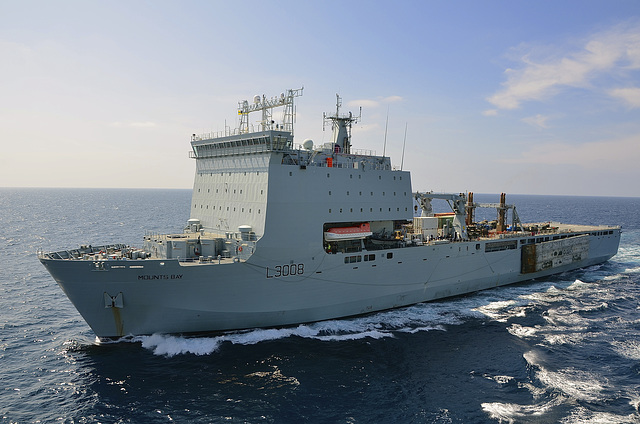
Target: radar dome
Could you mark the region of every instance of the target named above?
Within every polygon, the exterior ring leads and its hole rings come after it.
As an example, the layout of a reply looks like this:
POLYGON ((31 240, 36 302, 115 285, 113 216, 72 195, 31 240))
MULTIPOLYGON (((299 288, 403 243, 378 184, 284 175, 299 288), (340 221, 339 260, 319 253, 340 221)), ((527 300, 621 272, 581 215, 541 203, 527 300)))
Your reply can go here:
POLYGON ((302 143, 303 148, 307 150, 311 150, 312 149, 314 144, 312 140, 310 139, 306 139, 305 141, 304 139, 303 145, 302 143))

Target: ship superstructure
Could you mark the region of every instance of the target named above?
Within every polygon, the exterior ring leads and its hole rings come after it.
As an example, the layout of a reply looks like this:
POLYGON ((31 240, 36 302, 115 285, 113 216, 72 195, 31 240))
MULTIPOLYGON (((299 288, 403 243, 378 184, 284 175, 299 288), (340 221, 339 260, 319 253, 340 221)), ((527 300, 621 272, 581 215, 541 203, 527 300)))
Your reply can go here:
POLYGON ((70 250, 39 253, 39 258, 99 337, 119 337, 127 334, 186 333, 287 325, 368 313, 531 279, 606 261, 618 251, 620 227, 567 225, 556 223, 521 224, 514 205, 507 205, 504 194, 496 205, 475 203, 472 193, 449 194, 412 192, 410 172, 392 168, 390 157, 352 148, 351 127, 362 115, 340 114, 341 100, 337 95, 336 112, 322 118, 332 129, 331 141, 316 146, 311 139, 296 145, 293 130, 295 118, 294 99, 302 95, 302 89, 289 90, 276 97, 255 96, 252 103, 244 100, 238 103, 239 126, 234 130, 192 136, 190 156, 197 161, 190 216, 183 234, 145 235, 142 249, 123 245, 85 246, 70 250), (498 214, 495 223, 476 223, 473 219, 477 207, 494 207, 498 214), (440 198, 452 205, 449 213, 434 213, 430 202, 440 198), (255 128, 248 119, 251 112, 259 112, 262 117, 255 128), (273 109, 282 107, 282 120, 275 121, 273 109))

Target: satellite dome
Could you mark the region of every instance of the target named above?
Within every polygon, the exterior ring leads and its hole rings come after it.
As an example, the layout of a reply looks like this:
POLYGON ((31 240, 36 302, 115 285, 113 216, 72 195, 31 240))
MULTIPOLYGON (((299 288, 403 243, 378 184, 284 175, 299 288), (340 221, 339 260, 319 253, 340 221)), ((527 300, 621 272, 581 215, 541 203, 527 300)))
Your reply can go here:
POLYGON ((307 150, 311 150, 312 149, 314 144, 312 140, 310 139, 305 139, 302 144, 303 148, 307 150))

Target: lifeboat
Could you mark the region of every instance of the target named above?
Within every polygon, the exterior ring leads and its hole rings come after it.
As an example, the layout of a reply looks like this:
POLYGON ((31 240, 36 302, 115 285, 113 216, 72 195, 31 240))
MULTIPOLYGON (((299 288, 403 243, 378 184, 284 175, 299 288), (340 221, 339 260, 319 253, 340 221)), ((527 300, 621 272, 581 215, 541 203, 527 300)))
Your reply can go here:
POLYGON ((363 223, 358 226, 342 227, 334 227, 327 230, 324 234, 327 241, 346 240, 350 240, 363 239, 372 235, 369 223, 363 223))

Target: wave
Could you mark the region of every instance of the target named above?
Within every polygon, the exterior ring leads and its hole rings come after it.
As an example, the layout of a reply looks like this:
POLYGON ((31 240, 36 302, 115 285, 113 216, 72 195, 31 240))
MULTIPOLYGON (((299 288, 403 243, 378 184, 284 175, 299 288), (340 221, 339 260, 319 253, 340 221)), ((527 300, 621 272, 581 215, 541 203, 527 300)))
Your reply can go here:
POLYGON ((491 418, 498 420, 500 423, 504 422, 512 424, 527 418, 535 422, 537 416, 540 418, 554 408, 562 404, 564 400, 560 395, 548 401, 545 401, 530 405, 523 405, 512 403, 490 402, 480 404, 482 408, 491 418))
POLYGON ((295 337, 325 341, 346 341, 351 340, 392 338, 398 333, 414 333, 426 331, 445 331, 445 325, 460 325, 465 319, 477 315, 463 301, 424 303, 401 309, 388 311, 350 319, 332 320, 283 328, 258 329, 230 332, 210 337, 192 337, 176 335, 156 334, 149 336, 137 336, 123 339, 122 341, 141 343, 142 347, 153 351, 154 354, 170 357, 183 354, 207 355, 217 352, 225 342, 237 345, 253 345, 258 343, 295 337))

